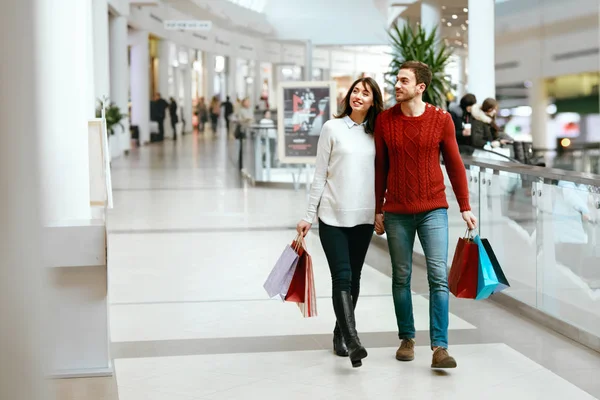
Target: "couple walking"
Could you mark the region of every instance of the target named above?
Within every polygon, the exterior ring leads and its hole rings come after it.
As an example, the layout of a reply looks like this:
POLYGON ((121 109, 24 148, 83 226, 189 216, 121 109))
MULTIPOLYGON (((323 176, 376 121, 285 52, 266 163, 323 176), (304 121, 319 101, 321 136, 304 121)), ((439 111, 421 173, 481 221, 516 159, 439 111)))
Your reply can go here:
POLYGON ((328 261, 332 279, 332 299, 337 322, 334 330, 333 349, 338 356, 349 356, 353 367, 359 367, 368 354, 359 339, 355 326, 354 312, 359 296, 361 271, 374 230, 379 235, 386 233, 392 265, 392 290, 400 343, 395 357, 402 362, 414 360, 415 332, 410 284, 414 240, 418 234, 425 253, 430 294, 429 304, 432 368, 455 368, 456 360, 448 354, 449 289, 447 281, 448 219, 444 180, 439 161, 441 152, 463 218, 469 229, 474 229, 477 222, 471 210, 465 170, 458 148, 453 120, 447 112, 422 101, 422 95, 432 80, 431 70, 425 63, 408 61, 401 66, 395 87, 397 105, 383 112, 382 95, 376 82, 370 78, 361 78, 354 82, 344 99, 341 112, 323 125, 318 145, 316 167, 306 215, 297 225, 298 232, 306 236, 315 218, 319 217, 319 236, 328 261))

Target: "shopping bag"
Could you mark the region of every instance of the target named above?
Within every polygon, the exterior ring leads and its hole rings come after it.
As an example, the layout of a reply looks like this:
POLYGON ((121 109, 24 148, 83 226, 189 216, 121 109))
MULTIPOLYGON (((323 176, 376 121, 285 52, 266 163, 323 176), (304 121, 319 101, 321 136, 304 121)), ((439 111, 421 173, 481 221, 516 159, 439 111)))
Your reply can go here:
POLYGON ((475 235, 474 242, 477 244, 479 252, 478 275, 477 294, 476 299, 480 300, 488 298, 495 290, 498 286, 499 282, 489 257, 479 235, 475 235))
POLYGON ((304 251, 299 257, 295 271, 285 298, 285 301, 300 303, 304 303, 306 298, 305 294, 307 289, 306 280, 308 257, 308 253, 304 251))
POLYGON ((312 258, 306 249, 305 244, 303 243, 295 272, 285 300, 291 302, 296 302, 304 318, 317 316, 317 308, 316 293, 314 281, 314 275, 312 262, 312 258))
POLYGON ((474 242, 472 238, 466 234, 464 238, 459 238, 449 274, 448 281, 450 292, 458 298, 475 299, 477 295, 478 279, 478 272, 479 250, 478 246, 474 242))
POLYGON ((286 245, 286 246, 266 280, 263 286, 270 298, 279 295, 284 301, 297 267, 299 256, 298 252, 299 252, 301 245, 298 235, 291 245, 286 245))
POLYGON ((493 293, 497 293, 510 287, 510 285, 504 273, 494 252, 491 245, 487 239, 480 239, 490 260, 499 283, 493 293))

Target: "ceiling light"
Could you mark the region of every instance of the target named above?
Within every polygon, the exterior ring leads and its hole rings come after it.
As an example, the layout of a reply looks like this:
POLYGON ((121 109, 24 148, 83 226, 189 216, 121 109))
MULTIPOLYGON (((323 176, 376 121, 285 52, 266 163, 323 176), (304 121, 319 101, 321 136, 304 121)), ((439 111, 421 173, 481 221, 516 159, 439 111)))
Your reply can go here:
POLYGON ((446 6, 442 6, 442 9, 445 10, 446 10, 446 6))
POLYGON ((446 21, 445 17, 444 19, 443 17, 441 21, 445 23, 446 21))
POLYGON ((457 19, 459 17, 455 14, 453 14, 452 17, 453 19, 457 19))
POLYGON ((463 45, 465 49, 466 47, 467 49, 468 45, 466 43, 463 45))
POLYGON ((468 12, 468 8, 464 8, 463 10, 466 14, 468 12))
POLYGON ((467 28, 464 24, 460 26, 462 27, 462 28, 465 32, 467 29, 467 28))
POLYGON ((467 18, 466 22, 467 26, 469 24, 469 20, 467 18))
POLYGON ((453 25, 451 24, 453 23, 449 22, 448 21, 447 26, 451 27, 453 25))
POLYGON ((457 32, 456 35, 458 37, 462 36, 461 35, 460 32, 457 32))

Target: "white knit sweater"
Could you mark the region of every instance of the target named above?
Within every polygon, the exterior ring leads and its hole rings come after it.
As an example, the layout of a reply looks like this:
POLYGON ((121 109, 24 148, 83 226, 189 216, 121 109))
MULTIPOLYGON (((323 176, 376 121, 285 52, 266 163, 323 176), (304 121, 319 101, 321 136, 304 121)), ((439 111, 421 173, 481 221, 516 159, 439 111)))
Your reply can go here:
POLYGON ((349 116, 342 118, 329 120, 323 125, 318 145, 315 172, 310 194, 308 207, 304 220, 313 224, 316 214, 324 222, 329 225, 341 227, 350 227, 362 224, 373 224, 375 215, 374 168, 375 149, 373 136, 365 132, 364 124, 358 125, 349 116))

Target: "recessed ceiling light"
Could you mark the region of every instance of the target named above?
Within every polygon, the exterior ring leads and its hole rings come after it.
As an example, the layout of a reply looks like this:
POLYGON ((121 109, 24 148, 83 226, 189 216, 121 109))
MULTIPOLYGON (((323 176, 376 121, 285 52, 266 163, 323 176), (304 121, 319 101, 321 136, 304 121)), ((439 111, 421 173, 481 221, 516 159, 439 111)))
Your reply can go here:
POLYGON ((457 19, 459 17, 455 14, 453 14, 452 17, 453 19, 457 19))
POLYGON ((468 48, 468 44, 467 46, 466 42, 463 46, 464 48, 468 48))
POLYGON ((458 31, 456 34, 457 37, 460 37, 461 35, 458 31))
POLYGON ((446 6, 442 6, 442 9, 445 10, 446 8, 446 6))
POLYGON ((468 8, 464 8, 463 10, 466 14, 468 12, 468 8))
POLYGON ((467 29, 468 28, 464 25, 461 25, 461 27, 465 32, 467 29))
POLYGON ((452 23, 451 22, 447 22, 447 26, 451 27, 452 25, 452 23))
POLYGON ((469 20, 467 18, 466 23, 467 24, 469 24, 469 20))
POLYGON ((441 21, 445 23, 447 20, 444 18, 443 17, 441 21))

